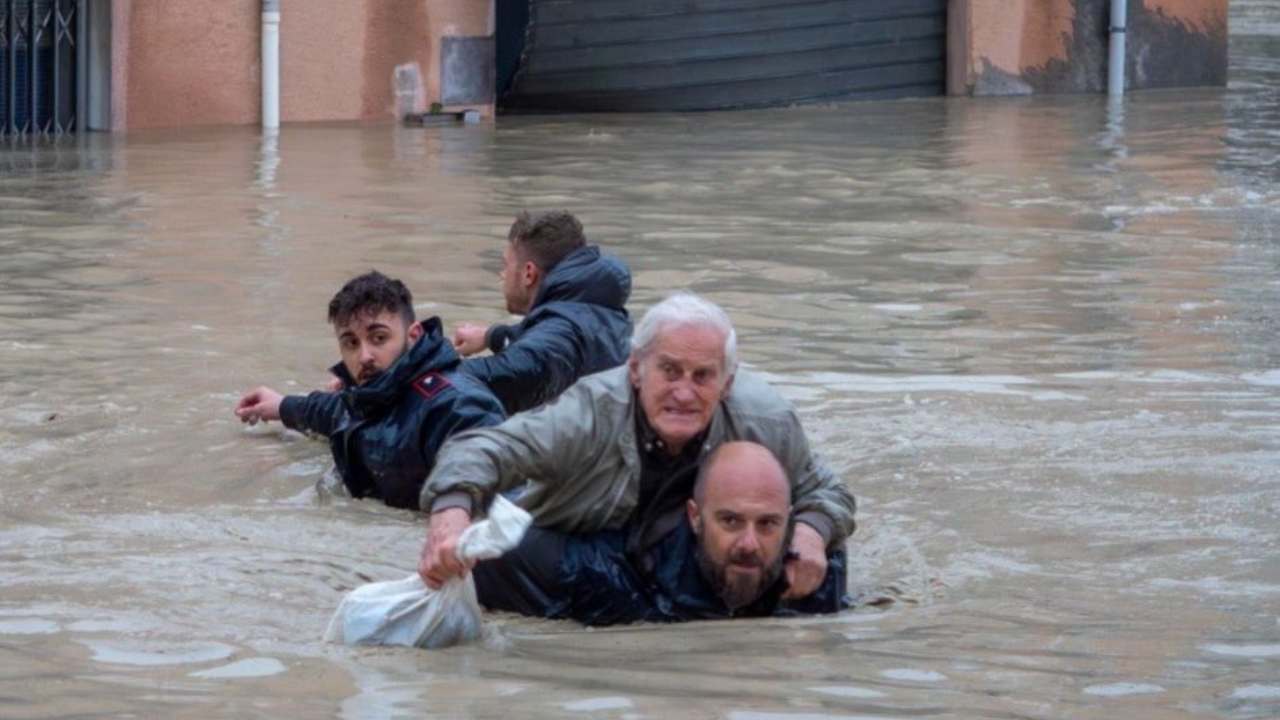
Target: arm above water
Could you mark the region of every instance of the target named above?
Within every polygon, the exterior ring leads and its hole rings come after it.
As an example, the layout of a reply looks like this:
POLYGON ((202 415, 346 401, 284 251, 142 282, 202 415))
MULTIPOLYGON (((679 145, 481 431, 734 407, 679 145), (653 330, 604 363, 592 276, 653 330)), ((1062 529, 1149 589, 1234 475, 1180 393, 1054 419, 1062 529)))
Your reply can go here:
POLYGON ((500 352, 488 357, 467 359, 463 364, 463 369, 489 386, 502 401, 508 412, 512 414, 533 408, 560 394, 576 380, 584 363, 582 344, 572 323, 563 318, 553 316, 545 318, 528 328, 500 352))
POLYGON ((326 436, 331 435, 338 426, 344 411, 342 395, 338 393, 316 391, 304 396, 294 395, 283 397, 279 404, 279 418, 289 429, 315 433, 326 436))
POLYGON ((423 487, 419 505, 425 510, 438 510, 437 501, 444 497, 463 492, 469 498, 471 508, 485 508, 496 493, 522 486, 528 481, 538 484, 557 488, 572 484, 591 467, 597 446, 592 419, 596 413, 595 396, 583 383, 577 383, 554 403, 513 416, 498 426, 465 430, 451 437, 440 450, 434 467, 423 487))
POLYGON ((242 395, 234 410, 235 414, 243 422, 253 426, 260 421, 265 422, 273 420, 280 420, 280 408, 283 396, 269 387, 260 386, 242 395))

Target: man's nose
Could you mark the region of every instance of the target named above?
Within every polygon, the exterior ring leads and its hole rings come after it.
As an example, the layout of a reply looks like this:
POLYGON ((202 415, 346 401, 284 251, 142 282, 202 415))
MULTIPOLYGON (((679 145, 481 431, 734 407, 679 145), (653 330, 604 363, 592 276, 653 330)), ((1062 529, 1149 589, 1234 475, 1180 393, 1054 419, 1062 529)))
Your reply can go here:
POLYGON ((359 357, 361 364, 367 365, 373 363, 374 359, 375 359, 371 345, 363 344, 360 349, 359 357))
POLYGON ((691 382, 687 379, 682 378, 676 381, 672 393, 675 399, 679 402, 688 402, 696 398, 696 394, 693 390, 691 382))
POLYGON ((741 552, 747 552, 758 553, 761 547, 760 540, 756 531, 753 527, 748 527, 740 533, 735 544, 741 552))

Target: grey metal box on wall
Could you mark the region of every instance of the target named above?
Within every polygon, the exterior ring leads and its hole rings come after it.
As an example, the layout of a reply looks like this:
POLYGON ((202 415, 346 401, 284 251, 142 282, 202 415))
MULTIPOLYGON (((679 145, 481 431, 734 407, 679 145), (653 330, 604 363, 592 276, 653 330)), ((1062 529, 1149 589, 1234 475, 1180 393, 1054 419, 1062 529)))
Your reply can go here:
POLYGON ((488 104, 494 101, 495 46, 493 36, 473 37, 456 36, 443 38, 441 46, 441 102, 446 105, 467 104, 488 104))

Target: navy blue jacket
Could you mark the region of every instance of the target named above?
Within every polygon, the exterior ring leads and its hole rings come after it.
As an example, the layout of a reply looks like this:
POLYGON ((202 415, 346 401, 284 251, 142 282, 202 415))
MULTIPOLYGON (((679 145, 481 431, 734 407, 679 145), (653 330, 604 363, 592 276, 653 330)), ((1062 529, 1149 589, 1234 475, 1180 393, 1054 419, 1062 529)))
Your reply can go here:
POLYGON ((357 386, 341 362, 330 370, 344 382, 344 389, 339 393, 313 392, 306 396, 286 396, 280 406, 281 421, 289 428, 327 435, 337 468, 353 497, 375 497, 394 507, 417 509, 421 486, 434 465, 437 452, 448 437, 464 429, 495 425, 505 419, 500 403, 484 385, 459 370, 460 359, 442 333, 438 317, 422 321, 423 336, 389 368, 365 385, 357 386))
POLYGON ((544 278, 529 313, 516 325, 494 325, 487 334, 486 342, 493 355, 464 360, 462 368, 489 386, 510 414, 536 407, 553 399, 582 376, 621 365, 628 357, 631 323, 624 306, 631 291, 630 271, 620 259, 602 253, 597 246, 584 246, 564 257, 544 278))
POLYGON ((517 547, 500 558, 479 562, 473 570, 479 602, 487 608, 557 619, 572 619, 591 626, 644 621, 668 622, 739 617, 833 613, 851 606, 847 596, 846 557, 842 549, 829 555, 826 578, 814 593, 800 600, 784 601, 780 598, 788 586, 784 575, 749 606, 730 610, 702 577, 695 552, 697 539, 686 519, 646 553, 655 571, 645 575, 626 550, 627 529, 575 535, 531 527, 517 547))

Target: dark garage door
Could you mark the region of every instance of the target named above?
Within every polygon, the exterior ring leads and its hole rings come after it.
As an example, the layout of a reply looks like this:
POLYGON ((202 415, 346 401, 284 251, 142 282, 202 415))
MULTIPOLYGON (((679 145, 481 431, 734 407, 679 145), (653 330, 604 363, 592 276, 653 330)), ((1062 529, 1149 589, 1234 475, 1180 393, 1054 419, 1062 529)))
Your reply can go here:
POLYGON ((946 0, 499 0, 499 106, 506 111, 670 111, 745 108, 847 99, 889 98, 943 94, 945 83, 946 0))

